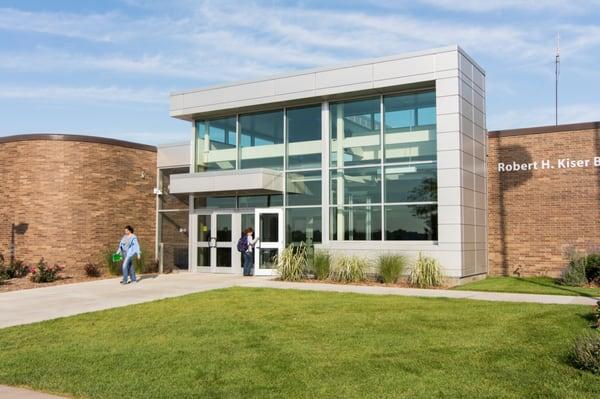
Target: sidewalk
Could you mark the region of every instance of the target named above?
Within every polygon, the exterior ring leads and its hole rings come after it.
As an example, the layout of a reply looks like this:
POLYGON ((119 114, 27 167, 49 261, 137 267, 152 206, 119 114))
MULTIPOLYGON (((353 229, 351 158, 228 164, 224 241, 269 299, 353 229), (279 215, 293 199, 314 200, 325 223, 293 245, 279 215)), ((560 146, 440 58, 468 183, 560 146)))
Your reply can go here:
POLYGON ((247 277, 223 274, 179 273, 148 277, 135 284, 121 285, 118 278, 24 290, 0 293, 0 328, 30 323, 95 311, 119 307, 205 291, 236 286, 319 291, 346 292, 377 295, 394 295, 418 297, 438 297, 492 301, 524 302, 548 304, 583 305, 595 305, 597 299, 586 297, 483 292, 404 288, 379 286, 368 286, 316 283, 298 283, 277 281, 270 277, 247 277))
POLYGON ((65 398, 44 393, 37 392, 25 389, 0 385, 0 398, 13 399, 65 399, 65 398))

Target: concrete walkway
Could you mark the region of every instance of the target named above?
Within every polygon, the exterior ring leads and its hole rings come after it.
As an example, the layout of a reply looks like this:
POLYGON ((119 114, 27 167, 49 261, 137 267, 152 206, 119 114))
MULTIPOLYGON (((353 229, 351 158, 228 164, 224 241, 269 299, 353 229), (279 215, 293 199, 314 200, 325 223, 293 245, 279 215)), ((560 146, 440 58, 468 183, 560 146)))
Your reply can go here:
POLYGON ((0 398, 13 399, 64 399, 66 398, 43 393, 37 392, 26 389, 19 388, 0 385, 0 398))
POLYGON ((348 285, 317 283, 297 283, 274 281, 272 277, 247 277, 218 274, 180 273, 147 277, 137 284, 120 285, 118 279, 112 279, 0 293, 0 328, 35 322, 106 309, 124 306, 184 295, 192 293, 236 286, 342 292, 381 295, 395 295, 425 297, 439 297, 493 301, 526 302, 549 304, 563 304, 594 305, 597 299, 585 297, 482 292, 402 288, 393 287, 348 285))

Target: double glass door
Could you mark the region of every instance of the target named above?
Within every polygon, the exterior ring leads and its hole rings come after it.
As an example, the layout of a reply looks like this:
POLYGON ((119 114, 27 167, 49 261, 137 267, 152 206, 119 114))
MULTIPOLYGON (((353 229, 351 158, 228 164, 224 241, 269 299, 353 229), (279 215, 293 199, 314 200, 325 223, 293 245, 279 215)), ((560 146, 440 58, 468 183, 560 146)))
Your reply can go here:
POLYGON ((192 256, 197 271, 220 273, 228 273, 241 274, 243 265, 242 254, 237 251, 237 242, 247 227, 252 227, 254 231, 254 237, 258 238, 254 251, 254 275, 276 275, 275 259, 283 248, 283 210, 276 208, 262 208, 248 211, 209 211, 192 215, 195 246, 195 250, 192 256))
POLYGON ((198 271, 221 272, 231 273, 236 266, 233 261, 237 238, 234 234, 234 220, 232 213, 225 213, 215 212, 208 214, 197 214, 197 224, 196 228, 197 236, 196 263, 198 271))

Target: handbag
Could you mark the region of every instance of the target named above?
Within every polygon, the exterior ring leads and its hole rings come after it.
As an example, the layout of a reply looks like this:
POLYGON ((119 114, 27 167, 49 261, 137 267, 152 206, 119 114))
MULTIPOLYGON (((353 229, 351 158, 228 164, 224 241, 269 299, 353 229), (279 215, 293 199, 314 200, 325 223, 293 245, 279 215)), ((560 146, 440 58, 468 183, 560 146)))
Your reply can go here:
POLYGON ((112 254, 112 261, 114 262, 118 262, 122 260, 123 258, 122 254, 119 252, 112 254))

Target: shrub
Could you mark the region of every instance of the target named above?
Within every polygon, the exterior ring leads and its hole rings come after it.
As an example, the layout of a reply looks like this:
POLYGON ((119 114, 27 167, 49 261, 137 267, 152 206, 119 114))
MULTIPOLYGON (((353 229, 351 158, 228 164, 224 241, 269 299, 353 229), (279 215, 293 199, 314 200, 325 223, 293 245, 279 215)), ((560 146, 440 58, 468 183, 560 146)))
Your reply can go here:
POLYGON ((158 273, 159 269, 159 260, 157 259, 155 259, 145 264, 143 269, 143 273, 158 273))
POLYGON ((53 266, 48 266, 47 262, 44 261, 44 258, 41 258, 37 265, 31 269, 31 281, 38 283, 53 282, 58 278, 58 274, 65 268, 57 264, 53 266))
POLYGON ((388 284, 393 283, 397 283, 403 273, 406 266, 407 261, 405 257, 400 255, 390 254, 379 256, 378 263, 378 268, 380 276, 383 282, 388 284))
POLYGON ((600 282, 600 254, 596 253, 591 253, 585 257, 585 276, 588 282, 592 283, 593 282, 600 282))
POLYGON ((329 276, 331 267, 331 255, 326 251, 321 250, 317 250, 314 254, 312 261, 312 271, 316 279, 320 280, 324 280, 329 276))
POLYGON ((122 274, 121 263, 122 262, 114 262, 113 259, 114 249, 108 248, 103 251, 103 255, 102 257, 105 265, 108 271, 111 275, 117 276, 122 274))
POLYGON ((283 249, 275 260, 275 264, 280 276, 280 279, 286 281, 298 281, 303 279, 306 277, 307 265, 307 247, 302 243, 298 246, 294 246, 290 245, 283 249))
POLYGON ((98 264, 91 262, 89 262, 85 264, 84 269, 85 272, 88 277, 97 277, 101 276, 101 270, 98 264))
POLYGON ((342 256, 338 258, 335 258, 329 276, 331 280, 342 282, 355 282, 364 280, 366 276, 366 272, 368 268, 368 262, 363 258, 356 256, 342 256))
POLYGON ((0 252, 0 282, 4 281, 4 280, 8 279, 8 277, 4 264, 4 257, 0 252))
POLYGON ((573 255, 571 258, 567 267, 562 273, 559 281, 562 285, 571 286, 580 286, 584 285, 587 281, 586 274, 586 267, 585 256, 573 255))
POLYGON ((593 373, 600 373, 600 334, 593 332, 591 333, 587 333, 577 338, 574 342, 568 357, 571 364, 578 369, 589 371, 593 373))
POLYGON ((419 256, 411 271, 409 278, 409 283, 413 286, 420 288, 425 288, 438 286, 442 286, 444 280, 439 263, 436 259, 423 255, 419 252, 419 256))

